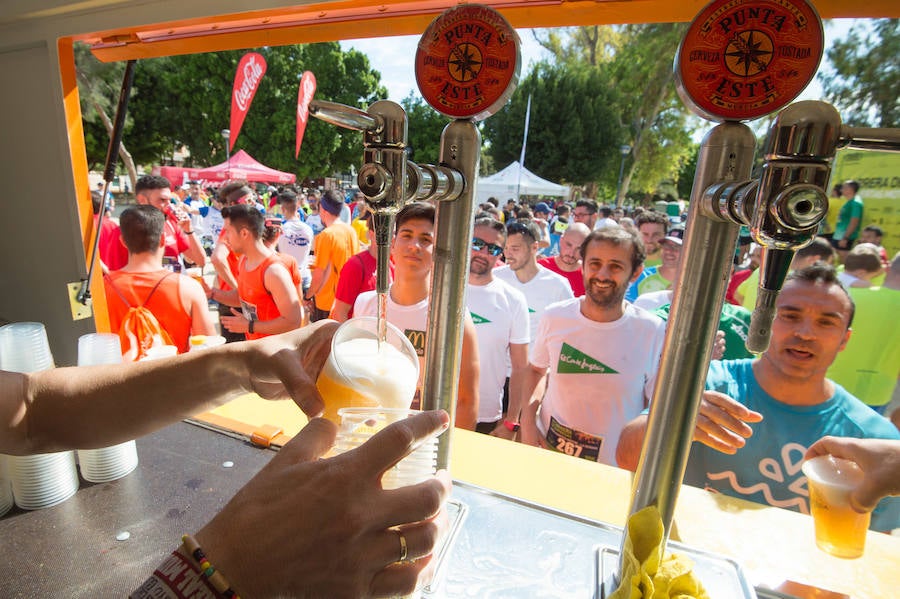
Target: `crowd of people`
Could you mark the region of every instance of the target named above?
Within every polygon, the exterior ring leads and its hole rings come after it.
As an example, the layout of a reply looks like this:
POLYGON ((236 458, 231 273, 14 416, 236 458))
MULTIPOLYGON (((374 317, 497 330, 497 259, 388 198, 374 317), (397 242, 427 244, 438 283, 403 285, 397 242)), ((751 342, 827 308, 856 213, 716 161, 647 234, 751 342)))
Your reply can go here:
MULTIPOLYGON (((611 208, 585 198, 570 204, 499 202, 493 198, 477 208, 470 251, 456 426, 610 465, 634 469, 638 462, 686 233, 679 220, 653 210, 611 208)), ((808 513, 808 496, 798 467, 804 456, 828 451, 857 456, 872 480, 857 500, 860 509, 873 510, 872 529, 886 531, 900 527, 900 499, 895 498, 900 444, 900 412, 884 414, 896 385, 900 358, 900 331, 882 326, 900 304, 900 253, 887 263, 874 227, 862 228, 852 206, 844 227, 798 251, 777 304, 770 348, 758 356, 744 348, 763 249, 739 242, 694 436, 685 482, 720 493, 808 513)), ((138 205, 125 210, 101 243, 112 329, 131 306, 140 305, 152 311, 182 353, 190 334, 212 334, 215 324, 208 305, 217 306, 220 330, 232 341, 259 340, 249 344, 227 345, 211 354, 246 360, 237 372, 245 378, 227 383, 202 406, 164 404, 140 433, 226 399, 234 389, 253 390, 264 396, 291 396, 310 417, 321 413, 321 399, 312 386, 336 320, 376 314, 375 257, 371 216, 361 194, 346 198, 337 191, 309 194, 290 188, 270 189, 261 195, 244 181, 228 183, 206 198, 191 185, 182 199, 174 197, 165 178, 147 176, 134 186, 138 205), (183 274, 189 267, 204 267, 208 256, 217 276, 213 286, 183 274), (283 363, 285 346, 304 368, 290 374, 283 363)), ((391 279, 386 318, 407 336, 424 362, 433 262, 435 207, 427 202, 410 202, 397 215, 391 245, 391 279)), ((443 480, 431 486, 427 504, 404 520, 382 518, 373 530, 399 527, 404 559, 409 537, 424 526, 432 530, 447 483, 443 480)), ((321 454, 335 432, 317 419, 314 432, 302 433, 292 444, 307 460, 321 454)), ((198 536, 240 579, 253 580, 253 573, 233 562, 227 549, 203 531, 198 536)), ((371 585, 397 588, 399 581, 390 561, 369 571, 371 585)), ((82 440, 54 429, 38 448, 78 445, 82 440)), ((446 423, 446 416, 408 424, 419 437, 446 423)), ((201 381, 201 359, 193 356, 182 363, 201 381)), ((35 448, 12 441, 4 449, 15 453, 35 448)), ((144 364, 133 373, 137 383, 153 371, 144 364)), ((278 476, 278 459, 259 476, 278 476)), ((85 394, 109 392, 86 384, 85 394)), ((154 368, 178 368, 176 359, 154 368)), ((420 544, 422 557, 431 549, 428 542, 420 544)))

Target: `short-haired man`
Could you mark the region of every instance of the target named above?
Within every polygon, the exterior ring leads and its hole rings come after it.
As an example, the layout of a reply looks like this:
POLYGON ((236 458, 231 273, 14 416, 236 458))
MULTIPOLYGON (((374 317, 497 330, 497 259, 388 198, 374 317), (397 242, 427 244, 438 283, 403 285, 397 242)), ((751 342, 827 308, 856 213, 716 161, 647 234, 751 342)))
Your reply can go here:
POLYGON ((599 208, 599 217, 594 225, 594 230, 595 230, 611 226, 617 226, 618 222, 611 217, 613 212, 611 208, 607 206, 603 206, 599 208))
POLYGON ((572 215, 573 222, 577 223, 581 223, 588 227, 589 231, 593 230, 598 217, 598 204, 592 199, 581 199, 576 202, 572 215))
MULTIPOLYGON (((135 186, 135 196, 138 204, 152 206, 162 211, 166 216, 164 232, 165 250, 162 264, 173 271, 180 272, 183 266, 181 257, 202 268, 206 262, 206 254, 201 244, 199 232, 194 230, 190 217, 186 211, 179 207, 173 197, 168 178, 152 175, 144 175, 137 180, 135 186)), ((127 252, 126 248, 121 248, 122 259, 127 252)))
POLYGON ((160 210, 148 205, 139 205, 126 209, 120 216, 121 242, 128 250, 128 261, 123 268, 105 275, 104 279, 111 331, 118 332, 129 308, 143 306, 153 314, 181 353, 188 351, 190 335, 216 335, 216 330, 212 316, 209 311, 206 296, 200 284, 189 277, 164 268, 162 260, 165 250, 164 234, 166 217, 160 210))
POLYGON ((615 453, 622 428, 648 405, 657 374, 665 327, 660 318, 623 300, 627 287, 641 273, 644 256, 642 243, 636 234, 621 227, 608 227, 591 233, 582 244, 583 277, 586 291, 584 296, 555 304, 546 310, 540 322, 535 342, 529 357, 530 367, 524 387, 525 406, 522 418, 522 442, 539 445, 589 460, 616 466, 615 453), (549 377, 545 396, 535 392, 549 370, 549 377))
POLYGON ((475 326, 480 362, 479 411, 476 431, 512 439, 518 430, 521 407, 521 384, 528 361, 528 344, 530 340, 528 308, 524 295, 503 280, 494 277, 493 272, 503 251, 506 235, 504 224, 492 218, 479 218, 475 220, 468 279, 467 304, 475 326), (509 365, 509 396, 514 399, 507 415, 502 404, 509 365))
POLYGON ((878 249, 879 255, 884 265, 887 266, 889 261, 887 253, 885 249, 882 245, 883 235, 883 229, 877 225, 870 224, 863 228, 858 239, 859 244, 868 243, 874 245, 878 249))
POLYGON ((530 334, 529 345, 533 344, 540 318, 550 304, 574 298, 574 294, 566 278, 539 264, 537 259, 539 232, 534 224, 528 220, 511 223, 506 228, 506 242, 504 248, 506 265, 495 268, 493 273, 495 277, 504 281, 524 294, 527 303, 530 325, 530 334))
POLYGON ((841 193, 846 201, 840 209, 838 218, 832 238, 832 244, 839 254, 842 260, 853 245, 860 233, 864 209, 863 199, 858 195, 859 183, 853 180, 848 180, 842 184, 841 193))
MULTIPOLYGON (((769 347, 759 358, 712 362, 706 379, 706 388, 719 393, 703 395, 694 439, 698 441, 691 450, 684 482, 751 501, 809 513, 806 484, 799 467, 805 453, 812 444, 826 435, 865 438, 900 439, 900 433, 892 424, 859 401, 839 385, 826 378, 826 371, 847 343, 854 314, 854 302, 838 282, 833 268, 821 262, 790 273, 777 300, 769 347), (760 422, 753 431, 745 422, 760 422)), ((638 460, 648 417, 642 414, 633 420, 622 434, 617 453, 619 466, 634 469, 638 460)), ((873 513, 871 528, 884 531, 900 526, 900 499, 884 500, 873 513)))
POLYGON ((183 266, 180 260, 181 255, 190 262, 201 267, 206 264, 206 255, 200 240, 199 232, 194 230, 189 214, 173 200, 169 181, 162 176, 145 175, 137 180, 135 187, 135 196, 138 203, 154 206, 166 214, 166 227, 164 232, 166 243, 166 252, 163 259, 165 264, 169 264, 176 270, 183 266))
POLYGON ((575 222, 569 224, 560 239, 559 251, 558 255, 546 257, 539 260, 538 264, 567 279, 575 297, 579 297, 585 294, 584 280, 582 272, 581 247, 584 240, 592 231, 582 222, 575 222))
MULTIPOLYGON (((420 372, 417 395, 412 407, 418 408, 424 375, 424 361, 432 275, 435 210, 434 206, 425 202, 410 202, 398 212, 395 223, 395 232, 391 247, 391 255, 394 266, 394 279, 390 286, 387 299, 387 320, 405 334, 410 340, 419 356, 420 372)), ((475 430, 478 412, 479 360, 475 329, 471 317, 467 315, 464 322, 461 365, 459 377, 456 416, 456 427, 475 430)), ((377 316, 377 293, 373 290, 360 294, 354 305, 354 316, 377 316)))
POLYGON ((652 267, 662 264, 661 245, 662 240, 667 236, 669 223, 668 216, 660 212, 653 210, 648 210, 642 212, 635 217, 635 224, 642 238, 647 255, 645 262, 645 267, 652 267))
POLYGON ((674 228, 659 243, 662 256, 662 263, 657 266, 646 266, 636 281, 631 285, 626 293, 626 300, 633 302, 640 296, 665 290, 671 288, 676 277, 682 253, 684 228, 674 228))
POLYGON ((300 272, 304 296, 311 283, 311 273, 309 267, 309 258, 314 236, 312 229, 298 216, 298 199, 297 194, 290 190, 285 189, 278 193, 277 200, 283 214, 282 233, 278 242, 278 251, 291 256, 295 259, 300 272))
POLYGON ((359 252, 359 242, 357 234, 351 226, 339 218, 345 205, 343 199, 339 193, 334 190, 328 190, 322 196, 319 202, 320 209, 319 213, 325 229, 315 237, 315 264, 308 293, 304 299, 311 302, 310 320, 314 322, 328 317, 334 304, 336 287, 341 269, 351 257, 359 252))
MULTIPOLYGON (((222 227, 217 237, 211 256, 211 262, 215 269, 217 276, 216 286, 219 291, 226 292, 237 289, 237 284, 239 257, 230 247, 227 242, 224 230, 225 223, 222 217, 222 227)), ((220 187, 216 195, 222 207, 220 210, 232 205, 251 204, 254 193, 248 182, 243 180, 234 180, 220 187)), ((230 331, 222 323, 222 318, 231 315, 230 307, 219 306, 218 312, 222 335, 228 343, 246 340, 245 334, 230 331)))
POLYGON ((235 307, 240 306, 240 310, 232 308, 232 316, 221 316, 222 325, 229 331, 245 334, 249 340, 288 331, 299 327, 302 320, 302 309, 295 284, 288 269, 278 255, 264 244, 265 217, 256 209, 246 204, 235 204, 222 210, 225 221, 224 235, 230 249, 240 257, 236 289, 224 292, 212 288, 210 298, 222 304, 235 307))
POLYGON ((844 259, 844 271, 838 274, 838 279, 845 288, 866 288, 872 286, 872 280, 883 273, 883 264, 876 245, 868 243, 860 243, 853 247, 846 255, 844 259))

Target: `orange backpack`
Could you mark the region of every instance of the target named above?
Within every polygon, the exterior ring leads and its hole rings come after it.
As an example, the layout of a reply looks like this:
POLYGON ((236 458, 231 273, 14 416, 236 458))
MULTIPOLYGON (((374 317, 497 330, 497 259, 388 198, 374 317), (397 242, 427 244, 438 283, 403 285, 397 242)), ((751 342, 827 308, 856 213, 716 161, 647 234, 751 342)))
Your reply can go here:
POLYGON ((175 273, 169 272, 158 280, 141 305, 136 307, 131 305, 109 277, 105 277, 112 288, 129 309, 122 321, 118 333, 122 349, 124 361, 137 361, 145 357, 149 348, 167 345, 174 345, 170 336, 150 310, 145 307, 156 290, 165 279, 175 273))

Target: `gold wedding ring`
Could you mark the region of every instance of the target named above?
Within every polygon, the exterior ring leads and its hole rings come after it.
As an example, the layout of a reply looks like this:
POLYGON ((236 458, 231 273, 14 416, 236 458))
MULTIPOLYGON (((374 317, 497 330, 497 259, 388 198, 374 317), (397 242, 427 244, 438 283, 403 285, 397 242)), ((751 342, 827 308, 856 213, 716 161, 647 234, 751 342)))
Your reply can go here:
POLYGON ((404 535, 401 530, 396 530, 399 538, 400 546, 400 555, 398 561, 403 562, 407 560, 408 554, 408 548, 406 539, 404 535))

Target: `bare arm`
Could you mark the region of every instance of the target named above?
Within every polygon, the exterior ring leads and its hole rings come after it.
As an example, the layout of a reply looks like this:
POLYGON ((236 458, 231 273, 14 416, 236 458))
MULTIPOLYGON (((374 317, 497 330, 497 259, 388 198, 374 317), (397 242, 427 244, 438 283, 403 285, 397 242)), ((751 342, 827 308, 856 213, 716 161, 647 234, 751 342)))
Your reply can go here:
POLYGON ((478 394, 480 371, 480 366, 475 328, 470 316, 467 314, 464 321, 461 364, 458 387, 458 394, 456 411, 455 426, 469 430, 475 430, 477 418, 479 398, 478 394))
POLYGON ((537 412, 543 399, 544 389, 542 382, 546 375, 547 369, 538 367, 530 362, 524 374, 521 390, 522 405, 521 410, 521 442, 530 445, 542 446, 540 431, 537 426, 537 412))
POLYGON ((346 321, 349 317, 349 313, 352 306, 346 302, 336 299, 335 299, 329 318, 341 322, 346 321))
POLYGON ((196 232, 189 234, 185 231, 186 236, 188 239, 189 246, 183 253, 184 257, 194 264, 202 268, 206 263, 207 256, 200 242, 200 235, 196 232))
MULTIPOLYGON (((710 447, 726 454, 735 454, 752 434, 753 430, 748 424, 762 421, 762 415, 749 409, 744 405, 721 393, 713 391, 704 391, 702 397, 694 433, 693 440, 701 442, 710 447)), ((622 431, 616 451, 616 460, 619 467, 631 470, 637 469, 648 420, 648 415, 640 415, 628 423, 622 431)))
MULTIPOLYGON (((522 392, 523 381, 529 369, 528 364, 528 343, 524 344, 509 344, 509 351, 511 367, 509 382, 509 403, 506 418, 513 422, 520 423, 522 409, 523 405, 522 392)), ((514 439, 516 433, 507 429, 502 420, 491 434, 508 439, 514 439)))
POLYGON ((309 416, 320 414, 324 403, 313 385, 328 354, 336 323, 324 321, 296 331, 251 342, 235 343, 165 359, 114 365, 60 368, 27 374, 0 372, 0 452, 21 455, 77 448, 103 447, 138 437, 199 412, 213 408, 251 390, 268 399, 292 398, 309 416))
POLYGON ((318 263, 311 273, 311 283, 307 295, 311 297, 315 296, 329 278, 331 271, 331 262, 329 261, 320 267, 319 267, 318 263))
POLYGON ((238 284, 236 279, 229 267, 227 259, 230 249, 221 238, 214 247, 211 257, 211 261, 216 271, 218 278, 233 289, 237 289, 238 284))
POLYGON ((212 315, 209 310, 207 297, 200 283, 186 276, 180 276, 179 292, 182 306, 191 317, 191 335, 216 335, 216 329, 212 315))

